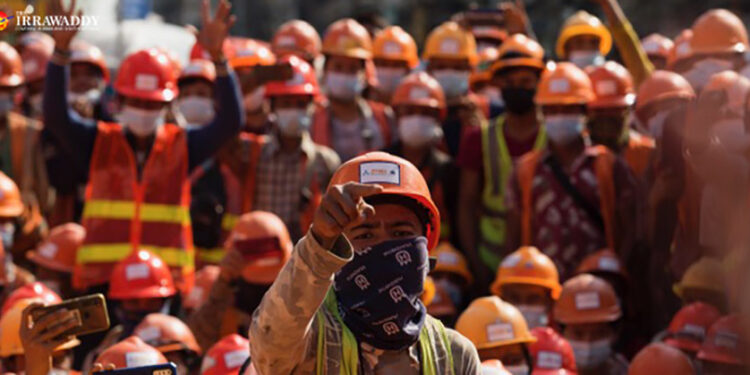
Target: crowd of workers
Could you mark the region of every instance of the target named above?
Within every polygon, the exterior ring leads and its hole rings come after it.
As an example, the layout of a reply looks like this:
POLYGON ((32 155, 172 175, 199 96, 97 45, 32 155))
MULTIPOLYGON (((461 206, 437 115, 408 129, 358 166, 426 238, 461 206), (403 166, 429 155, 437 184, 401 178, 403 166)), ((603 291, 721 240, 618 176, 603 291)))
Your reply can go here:
MULTIPOLYGON (((153 48, 131 53, 111 75, 101 51, 68 29, 14 35, 14 43, 0 42, 0 362, 2 373, 38 375, 100 371, 174 362, 180 375, 279 374, 750 375, 750 220, 750 40, 740 17, 723 8, 707 11, 673 40, 655 33, 640 40, 616 0, 597 0, 605 20, 580 10, 566 19, 553 51, 546 51, 536 39, 521 1, 460 13, 431 30, 421 49, 402 27, 336 20, 321 35, 302 19, 281 24, 271 42, 228 35, 234 21, 228 1, 222 0, 213 11, 206 0, 188 65, 168 50, 153 48), (32 322, 33 309, 92 293, 106 295, 112 325, 108 331, 78 337, 67 334, 83 321, 65 308, 32 322), (620 62, 607 60, 615 46, 620 62)), ((70 17, 75 7, 51 0, 49 14, 70 17)))

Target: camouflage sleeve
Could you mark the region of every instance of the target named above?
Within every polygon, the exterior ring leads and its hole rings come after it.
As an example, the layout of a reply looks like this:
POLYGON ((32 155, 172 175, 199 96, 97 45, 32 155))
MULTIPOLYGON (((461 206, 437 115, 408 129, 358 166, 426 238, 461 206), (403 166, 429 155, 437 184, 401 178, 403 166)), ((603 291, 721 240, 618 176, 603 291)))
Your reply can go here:
POLYGON ((476 348, 471 341, 453 329, 446 329, 446 336, 450 342, 452 355, 454 364, 454 373, 457 375, 476 375, 480 374, 480 362, 476 348))
POLYGON ((224 317, 226 311, 231 308, 234 300, 233 289, 228 283, 221 278, 218 278, 211 288, 208 299, 195 311, 188 317, 187 322, 189 327, 194 334, 199 344, 203 348, 209 348, 220 339, 221 324, 217 324, 217 319, 224 317))
POLYGON ((331 250, 324 249, 309 233, 296 244, 290 260, 283 268, 254 313, 249 331, 251 358, 258 373, 280 375, 289 374, 303 361, 306 348, 313 344, 314 334, 312 326, 316 313, 333 281, 334 274, 352 258, 352 247, 344 236, 339 237, 331 250))

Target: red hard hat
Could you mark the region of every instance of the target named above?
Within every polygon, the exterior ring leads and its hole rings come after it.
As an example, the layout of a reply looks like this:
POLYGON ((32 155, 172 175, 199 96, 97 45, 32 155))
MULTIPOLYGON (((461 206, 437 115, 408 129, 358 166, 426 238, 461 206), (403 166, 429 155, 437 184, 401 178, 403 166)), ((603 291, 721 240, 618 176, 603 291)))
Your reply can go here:
POLYGON ((195 275, 195 284, 188 295, 183 300, 183 308, 188 309, 195 309, 201 306, 207 299, 214 283, 218 279, 220 272, 220 267, 215 265, 207 265, 200 269, 195 275))
POLYGON ((4 302, 0 311, 0 315, 3 315, 19 301, 22 300, 35 298, 36 299, 41 299, 45 305, 53 305, 62 302, 61 297, 56 293, 40 282, 35 282, 20 287, 8 295, 4 302))
POLYGON ((94 66, 100 70, 103 76, 104 80, 108 82, 110 77, 109 71, 103 54, 99 48, 81 40, 75 40, 70 46, 71 55, 70 60, 71 64, 80 63, 89 64, 94 66))
POLYGON ((695 369, 691 362, 690 358, 680 351, 661 343, 654 343, 647 346, 638 353, 633 359, 629 368, 628 375, 692 375, 696 374, 695 369))
POLYGON ((439 110, 441 117, 445 117, 447 110, 445 95, 439 83, 431 76, 425 72, 416 72, 408 75, 398 85, 394 93, 391 101, 394 108, 401 106, 415 106, 431 108, 439 110))
POLYGON ((53 48, 51 48, 45 43, 38 42, 29 44, 24 47, 20 55, 23 63, 23 72, 27 83, 43 79, 45 77, 46 73, 47 64, 52 56, 53 48))
POLYGON ((631 107, 635 101, 635 94, 633 80, 631 75, 625 67, 614 61, 609 61, 600 66, 592 66, 587 68, 586 71, 591 81, 595 96, 594 100, 588 103, 589 108, 631 107))
POLYGON ((216 78, 216 70, 214 65, 211 61, 203 59, 192 59, 179 74, 178 82, 188 78, 201 78, 206 80, 210 82, 214 82, 216 78))
POLYGON ((176 292, 172 276, 169 268, 159 257, 146 250, 138 250, 117 263, 112 272, 108 297, 115 300, 145 298, 161 298, 173 296, 176 292))
POLYGON ((67 223, 56 227, 51 230, 49 235, 36 249, 26 253, 28 258, 37 265, 59 272, 72 273, 75 266, 77 253, 85 238, 86 234, 85 228, 79 224, 75 223, 67 223))
POLYGON ((241 336, 234 333, 223 338, 214 345, 206 354, 203 360, 201 368, 201 375, 238 375, 241 367, 250 355, 249 348, 249 341, 241 336))
POLYGON ((574 353, 571 345, 551 328, 547 327, 537 327, 530 332, 537 338, 536 342, 529 344, 529 350, 533 359, 534 369, 530 375, 576 375, 577 371, 574 353))
POLYGON ((229 60, 230 65, 234 68, 249 67, 260 65, 270 65, 274 64, 276 60, 275 56, 271 50, 269 44, 260 40, 248 38, 232 37, 230 41, 232 45, 232 50, 233 56, 229 60))
POLYGON ((265 93, 266 97, 271 97, 285 95, 305 95, 318 96, 320 93, 315 71, 307 62, 294 55, 289 55, 282 58, 278 63, 291 65, 293 73, 292 78, 286 81, 271 81, 265 85, 265 93))
POLYGON ((719 319, 711 326, 700 350, 697 355, 697 358, 704 361, 722 363, 736 365, 747 365, 747 359, 743 357, 745 348, 747 344, 741 328, 741 319, 739 314, 732 314, 719 319))
POLYGON ((668 329, 669 336, 663 341, 667 344, 682 350, 693 352, 699 351, 709 329, 721 316, 719 310, 712 306, 701 302, 697 302, 684 307, 676 313, 671 322, 668 329))
POLYGON ((145 343, 138 336, 131 336, 119 342, 100 353, 94 362, 96 364, 100 364, 105 367, 108 365, 114 365, 116 369, 123 369, 169 363, 163 354, 151 346, 145 343))
POLYGON ((181 320, 175 317, 169 315, 157 313, 153 313, 146 316, 135 329, 133 334, 163 353, 188 350, 200 355, 202 351, 193 333, 187 325, 181 320))
POLYGON ((165 53, 153 48, 138 51, 127 56, 120 66, 117 78, 114 87, 118 94, 129 97, 160 102, 170 102, 177 96, 178 90, 176 82, 177 75, 173 63, 165 53))

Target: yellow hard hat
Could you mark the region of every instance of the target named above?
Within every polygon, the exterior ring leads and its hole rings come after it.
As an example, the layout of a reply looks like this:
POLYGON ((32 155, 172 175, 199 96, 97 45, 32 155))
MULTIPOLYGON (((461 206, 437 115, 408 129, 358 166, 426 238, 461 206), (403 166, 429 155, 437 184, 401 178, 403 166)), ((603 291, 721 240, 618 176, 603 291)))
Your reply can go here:
POLYGON ((437 257, 437 262, 432 272, 443 272, 455 274, 463 278, 467 284, 471 284, 473 281, 473 277, 468 267, 468 264, 465 258, 457 249, 447 242, 440 242, 431 255, 437 257))
POLYGON ((581 35, 593 35, 600 37, 599 51, 604 57, 609 53, 612 47, 612 37, 606 26, 602 23, 600 19, 581 9, 566 20, 561 31, 556 44, 556 53, 558 57, 562 58, 566 56, 565 45, 572 38, 581 35))
POLYGON ((535 247, 528 246, 524 246, 508 256, 502 262, 498 270, 497 277, 491 288, 494 295, 502 296, 502 286, 508 284, 527 284, 540 286, 549 289, 552 298, 556 300, 559 296, 562 288, 559 279, 558 271, 556 266, 550 258, 535 247))
POLYGON ((720 260, 708 257, 703 257, 691 265, 684 274, 680 282, 674 285, 674 293, 681 297, 686 289, 699 289, 711 291, 719 293, 725 293, 724 268, 720 260))
POLYGON ((472 341, 477 349, 488 349, 516 344, 531 343, 537 340, 530 332, 523 316, 517 308, 495 296, 488 296, 475 299, 460 316, 455 326, 457 331, 472 341))
MULTIPOLYGON (((20 336, 20 330, 23 310, 31 304, 36 302, 43 303, 43 299, 24 299, 19 301, 4 314, 0 320, 0 357, 6 358, 16 355, 24 355, 24 350, 20 336)), ((68 341, 55 349, 57 351, 70 349, 79 345, 81 342, 74 338, 68 341)))
POLYGON ((372 40, 367 31, 362 25, 353 19, 349 18, 345 18, 334 22, 327 28, 322 44, 322 52, 327 55, 332 55, 343 56, 367 60, 372 59, 372 40))
POLYGON ((476 48, 476 42, 473 35, 469 31, 464 29, 457 23, 452 21, 448 21, 433 29, 428 36, 423 54, 423 59, 428 60, 432 58, 467 59, 471 65, 476 65, 478 61, 478 56, 476 48))

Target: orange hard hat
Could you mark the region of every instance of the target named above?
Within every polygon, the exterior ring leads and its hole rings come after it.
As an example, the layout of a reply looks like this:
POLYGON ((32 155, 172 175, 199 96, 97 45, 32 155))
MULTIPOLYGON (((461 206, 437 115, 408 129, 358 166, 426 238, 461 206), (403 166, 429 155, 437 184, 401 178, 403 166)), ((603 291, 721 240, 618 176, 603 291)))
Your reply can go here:
POLYGON ((710 305, 700 302, 696 302, 684 307, 675 314, 668 328, 668 337, 663 341, 667 344, 686 351, 695 352, 699 351, 707 333, 710 327, 722 316, 718 309, 710 305))
POLYGON ((653 343, 642 349, 633 359, 629 367, 628 375, 652 375, 656 374, 663 375, 692 375, 696 373, 689 357, 680 351, 667 345, 660 343, 653 343))
POLYGON ((743 335, 741 323, 741 319, 739 314, 732 314, 721 318, 714 323, 709 330, 700 350, 697 355, 697 358, 704 361, 722 363, 736 365, 747 365, 747 358, 743 357, 747 343, 747 339, 743 335))
POLYGON ((169 267, 157 256, 147 250, 138 250, 117 263, 112 272, 108 297, 115 300, 145 298, 163 298, 175 295, 176 291, 169 267))
POLYGON ((403 61, 407 62, 409 67, 413 69, 417 67, 419 62, 416 43, 410 35, 399 26, 388 26, 377 33, 373 41, 373 57, 382 59, 403 61))
POLYGON ((431 108, 439 110, 443 118, 446 114, 447 109, 445 96, 441 86, 432 76, 425 72, 416 72, 410 74, 400 82, 393 94, 391 102, 393 107, 404 106, 415 106, 431 108))
POLYGON ((53 48, 49 48, 48 44, 42 43, 33 43, 24 47, 20 55, 23 63, 23 73, 27 83, 43 79, 45 77, 46 73, 47 64, 52 56, 53 52, 53 48))
POLYGON ((496 279, 491 287, 492 293, 502 297, 502 286, 510 284, 526 284, 540 286, 549 289, 552 298, 556 299, 560 296, 561 288, 557 267, 550 258, 535 247, 525 246, 504 258, 498 269, 496 279))
POLYGON ((481 363, 481 375, 512 375, 503 365, 501 361, 496 359, 491 360, 486 360, 481 363))
POLYGON ((24 83, 24 72, 21 58, 16 49, 4 41, 0 41, 0 87, 16 87, 24 83))
POLYGON ((228 60, 232 68, 249 67, 260 65, 272 65, 276 62, 276 58, 271 49, 269 44, 260 40, 248 38, 232 37, 230 41, 232 45, 233 56, 228 60))
POLYGON ((560 297, 554 306, 554 318, 562 324, 574 324, 615 322, 623 316, 620 304, 614 290, 611 285, 602 279, 589 274, 581 274, 564 283, 560 297))
POLYGON ((0 315, 3 315, 20 300, 31 299, 37 299, 46 305, 54 305, 62 302, 61 297, 56 293, 40 282, 36 282, 24 285, 16 289, 7 296, 0 310, 0 315))
POLYGON ((608 61, 600 66, 591 66, 586 69, 586 73, 588 74, 591 81, 595 96, 594 100, 588 104, 589 108, 596 108, 629 107, 633 105, 635 101, 635 94, 632 76, 625 67, 614 61, 608 61))
POLYGON ((543 47, 536 41, 523 34, 515 34, 506 39, 500 47, 498 53, 499 57, 491 68, 493 74, 499 71, 507 68, 526 67, 542 70, 545 68, 544 58, 545 54, 543 47))
POLYGON ((20 216, 24 211, 24 205, 21 199, 20 192, 15 182, 4 173, 0 172, 0 217, 7 218, 20 216))
POLYGON ((593 35, 600 38, 599 49, 601 55, 606 56, 610 51, 612 47, 612 37, 607 27, 603 24, 599 18, 585 11, 582 10, 575 13, 566 20, 563 26, 556 43, 556 53, 558 57, 563 58, 567 57, 565 48, 568 41, 575 36, 586 35, 593 35))
POLYGON ((181 72, 177 82, 190 78, 200 78, 206 80, 210 82, 214 82, 216 78, 216 72, 215 65, 211 61, 203 59, 194 59, 189 62, 181 72))
POLYGON ((322 52, 326 55, 332 55, 349 57, 366 60, 371 60, 373 47, 371 38, 365 27, 353 19, 349 18, 344 18, 334 22, 327 27, 323 41, 322 52))
POLYGON ((168 361, 161 352, 146 343, 136 336, 131 336, 108 348, 98 355, 94 363, 99 364, 106 368, 109 365, 114 365, 116 369, 121 369, 148 366, 168 363, 168 361))
POLYGON ((668 59, 674 47, 674 42, 670 39, 663 35, 657 33, 653 33, 642 39, 641 43, 646 54, 650 56, 656 56, 668 59))
POLYGON ((435 267, 430 272, 441 272, 454 274, 462 278, 466 282, 467 286, 473 282, 473 277, 471 273, 466 258, 451 243, 443 241, 435 248, 432 254, 437 260, 435 267))
POLYGON ((551 327, 536 327, 531 332, 538 341, 529 345, 529 351, 533 360, 533 370, 531 375, 577 375, 577 370, 574 352, 568 341, 557 333, 551 327))
POLYGON ((639 87, 636 104, 636 111, 640 111, 649 106, 656 103, 671 99, 678 99, 691 100, 696 97, 695 92, 690 84, 685 78, 678 74, 670 71, 659 70, 652 73, 647 79, 643 81, 639 87))
MULTIPOLYGON (((211 60, 212 58, 210 54, 201 46, 197 40, 196 41, 190 51, 190 60, 197 59, 211 60)), ((222 51, 224 56, 227 60, 231 59, 234 55, 234 51, 232 43, 229 38, 226 38, 222 45, 222 51)))
POLYGON ((114 87, 118 94, 128 97, 132 97, 151 101, 170 102, 177 96, 178 90, 176 82, 177 74, 174 69, 173 64, 165 54, 156 49, 147 49, 138 51, 127 56, 120 66, 114 87))
POLYGON ((496 62, 499 57, 499 52, 497 48, 492 47, 488 47, 481 50, 478 54, 478 64, 471 73, 469 79, 471 86, 481 83, 488 82, 492 77, 492 73, 491 66, 496 62))
POLYGON ((250 355, 249 346, 249 341, 241 336, 236 334, 231 334, 223 338, 208 350, 203 360, 201 368, 201 375, 238 375, 240 369, 250 355))
POLYGON ((487 349, 518 344, 531 344, 537 340, 530 332, 523 316, 517 308, 495 296, 488 296, 475 299, 458 318, 455 329, 471 341, 477 349, 487 349))
POLYGON ((747 50, 749 45, 747 29, 741 19, 731 12, 725 9, 713 9, 706 12, 697 19, 692 26, 693 36, 690 42, 693 54, 698 55, 706 55, 726 53, 743 53, 747 50))
POLYGON ((429 60, 433 58, 462 59, 468 60, 471 65, 476 65, 478 62, 478 57, 475 39, 471 32, 467 31, 454 21, 448 21, 440 25, 431 31, 426 40, 423 55, 423 60, 429 60))
POLYGON ((71 51, 70 60, 71 64, 75 64, 78 63, 91 65, 99 69, 105 81, 108 82, 110 77, 109 69, 108 69, 104 55, 98 47, 81 40, 74 40, 70 47, 70 53, 71 51))
POLYGON ((181 320, 175 317, 169 315, 158 313, 153 313, 146 316, 136 327, 133 334, 145 342, 163 353, 188 350, 200 355, 202 351, 193 333, 187 325, 181 320))
POLYGON ((203 305, 203 304, 208 298, 213 285, 220 275, 220 267, 215 265, 206 265, 195 274, 195 284, 188 295, 183 300, 183 308, 188 309, 196 309, 203 305))
POLYGON ((750 93, 750 79, 747 78, 732 70, 729 70, 717 73, 710 77, 709 82, 703 88, 700 95, 705 95, 714 92, 725 92, 727 103, 722 109, 721 107, 724 116, 729 116, 733 115, 737 117, 743 117, 746 110, 748 96, 750 93))
POLYGON ((583 261, 580 264, 576 272, 578 274, 588 273, 593 274, 614 274, 627 279, 628 277, 627 272, 621 260, 617 254, 610 249, 602 249, 585 257, 583 261))
POLYGON ((292 67, 293 74, 292 78, 286 81, 271 81, 265 85, 265 96, 270 97, 286 95, 305 95, 318 96, 320 92, 315 70, 310 64, 294 55, 290 55, 282 58, 279 62, 282 64, 288 64, 292 67))
POLYGON ((593 100, 595 96, 592 87, 591 81, 586 73, 570 62, 559 62, 558 64, 550 63, 542 75, 535 98, 535 103, 540 106, 551 105, 586 105, 593 100))
POLYGON ((273 213, 261 211, 255 211, 241 215, 227 239, 225 245, 226 249, 235 249, 244 255, 247 260, 242 272, 243 280, 255 284, 271 284, 276 278, 281 269, 290 258, 293 246, 288 230, 282 220, 273 213))
POLYGON ((383 187, 382 195, 395 195, 413 199, 428 211, 428 221, 425 236, 428 240, 428 249, 432 250, 437 245, 440 234, 440 216, 439 211, 432 199, 429 188, 422 174, 415 166, 405 159, 383 152, 371 152, 352 159, 341 165, 335 172, 330 181, 329 186, 353 182, 365 184, 377 184, 383 187))
POLYGON ((75 266, 77 253, 85 238, 86 234, 85 228, 79 224, 75 223, 67 223, 56 227, 51 230, 48 237, 34 250, 27 252, 27 256, 31 261, 40 266, 59 272, 72 273, 75 266))
POLYGON ((273 37, 271 44, 272 51, 278 56, 281 57, 291 54, 296 55, 300 58, 309 61, 313 59, 319 55, 321 51, 321 39, 318 33, 313 26, 303 20, 295 19, 283 23, 277 30, 273 37))
POLYGON ((674 39, 674 45, 669 55, 667 62, 667 66, 672 70, 682 63, 689 60, 693 55, 691 43, 694 34, 691 29, 685 29, 674 39))

